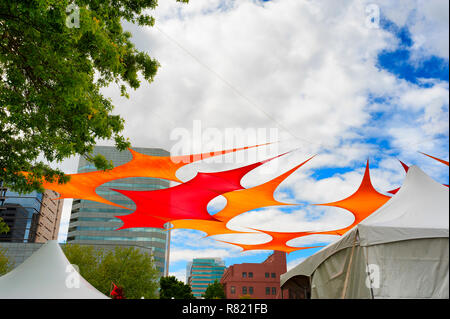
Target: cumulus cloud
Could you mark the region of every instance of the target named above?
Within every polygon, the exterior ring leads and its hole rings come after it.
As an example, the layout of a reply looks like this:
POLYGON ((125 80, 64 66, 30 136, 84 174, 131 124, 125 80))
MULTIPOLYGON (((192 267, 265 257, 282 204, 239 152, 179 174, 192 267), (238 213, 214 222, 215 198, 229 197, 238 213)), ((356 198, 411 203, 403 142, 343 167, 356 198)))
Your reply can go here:
POLYGON ((429 1, 411 0, 413 1, 396 1, 380 0, 375 2, 380 5, 382 14, 401 27, 407 27, 412 36, 414 53, 413 58, 418 59, 422 59, 427 56, 434 55, 448 60, 449 54, 448 26, 449 24, 449 5, 448 1, 433 0, 429 1))

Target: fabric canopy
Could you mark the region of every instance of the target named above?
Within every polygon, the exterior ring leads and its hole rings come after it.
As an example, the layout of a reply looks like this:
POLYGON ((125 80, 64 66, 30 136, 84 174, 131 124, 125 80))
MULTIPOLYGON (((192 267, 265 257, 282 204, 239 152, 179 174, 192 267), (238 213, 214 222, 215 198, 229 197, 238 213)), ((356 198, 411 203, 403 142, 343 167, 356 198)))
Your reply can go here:
POLYGON ((327 246, 281 276, 280 281, 281 286, 285 285, 292 277, 310 276, 312 298, 338 298, 342 297, 363 298, 448 298, 448 245, 449 223, 449 189, 433 180, 416 166, 411 166, 401 188, 392 199, 345 234, 337 241, 327 246), (379 272, 378 285, 374 288, 367 284, 369 270, 374 264, 379 272))
POLYGON ((56 240, 46 243, 21 264, 13 270, 0 278, 0 299, 110 299, 100 292, 79 275, 67 259, 56 240))
MULTIPOLYGON (((50 182, 43 180, 43 188, 50 189, 60 194, 59 199, 68 198, 73 198, 89 200, 127 209, 129 208, 117 204, 106 199, 98 195, 95 190, 99 186, 107 182, 118 179, 134 177, 148 177, 165 179, 181 183, 182 181, 175 176, 178 169, 190 163, 209 158, 252 148, 268 144, 269 143, 253 146, 199 154, 175 156, 153 156, 139 153, 131 149, 128 150, 132 155, 132 160, 126 163, 109 170, 103 171, 95 171, 83 173, 72 174, 68 174, 70 181, 64 184, 60 184, 56 181, 50 182)), ((28 177, 29 173, 23 172, 28 177)))
POLYGON ((362 222, 359 225, 359 233, 361 245, 365 246, 408 239, 425 238, 448 237, 449 233, 449 189, 433 180, 416 166, 412 166, 408 172, 403 185, 396 196, 395 196, 383 206, 362 222))

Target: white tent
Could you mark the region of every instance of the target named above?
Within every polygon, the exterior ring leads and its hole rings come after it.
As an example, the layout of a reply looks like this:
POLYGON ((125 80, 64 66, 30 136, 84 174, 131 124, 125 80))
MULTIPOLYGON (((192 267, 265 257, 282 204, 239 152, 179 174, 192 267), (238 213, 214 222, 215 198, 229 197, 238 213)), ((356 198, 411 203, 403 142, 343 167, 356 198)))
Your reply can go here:
POLYGON ((303 297, 309 291, 311 298, 449 298, 449 188, 434 181, 415 165, 409 169, 401 189, 384 205, 345 234, 337 241, 327 246, 281 276, 281 285, 285 292, 292 288, 298 296, 300 286, 305 293, 299 293, 303 297))
POLYGON ((0 278, 0 299, 106 299, 109 298, 100 292, 81 277, 67 259, 57 241, 53 240, 46 243, 21 264, 13 270, 0 278))

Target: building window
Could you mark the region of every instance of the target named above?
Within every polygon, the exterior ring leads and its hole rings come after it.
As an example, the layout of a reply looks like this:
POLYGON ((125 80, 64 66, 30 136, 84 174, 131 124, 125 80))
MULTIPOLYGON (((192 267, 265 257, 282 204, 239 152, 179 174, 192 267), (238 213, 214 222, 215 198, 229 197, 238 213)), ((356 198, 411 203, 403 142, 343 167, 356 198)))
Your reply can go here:
POLYGON ((230 292, 231 294, 235 294, 236 290, 235 291, 235 286, 231 286, 230 292))
POLYGON ((249 272, 248 274, 248 278, 253 278, 253 272, 249 272))
POLYGON ((269 278, 269 273, 267 271, 265 274, 266 279, 267 278, 269 278))
POLYGON ((243 286, 245 287, 242 287, 242 294, 247 294, 247 287, 243 286))
POLYGON ((276 295, 276 287, 272 287, 272 295, 276 295))
POLYGON ((247 276, 247 272, 243 272, 242 274, 242 278, 246 278, 247 276))
POLYGON ((270 295, 270 287, 266 287, 266 295, 270 295))
POLYGON ((254 293, 253 288, 254 287, 249 287, 249 294, 252 295, 253 295, 253 291, 254 293))
POLYGON ((276 274, 275 273, 271 273, 271 276, 272 278, 276 278, 276 274))

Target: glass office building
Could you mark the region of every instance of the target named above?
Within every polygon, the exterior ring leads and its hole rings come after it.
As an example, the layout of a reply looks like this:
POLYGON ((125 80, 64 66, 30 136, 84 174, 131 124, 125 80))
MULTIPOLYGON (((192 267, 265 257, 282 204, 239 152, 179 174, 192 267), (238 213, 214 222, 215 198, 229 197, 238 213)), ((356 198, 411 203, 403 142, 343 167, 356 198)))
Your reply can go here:
POLYGON ((0 242, 30 243, 39 242, 43 243, 49 240, 55 240, 58 236, 60 220, 62 211, 63 201, 54 199, 59 197, 59 194, 50 190, 45 190, 43 194, 35 191, 27 194, 21 194, 7 189, 6 187, 0 186, 0 216, 9 227, 10 231, 5 234, 0 234, 0 242))
MULTIPOLYGON (((96 189, 96 193, 108 200, 133 210, 128 210, 109 205, 87 200, 73 199, 67 242, 93 245, 108 249, 118 246, 133 246, 153 255, 156 266, 162 275, 166 266, 166 253, 168 242, 168 232, 162 229, 152 228, 136 228, 116 230, 122 226, 123 222, 113 216, 127 215, 135 211, 135 205, 131 199, 117 192, 111 190, 110 188, 139 191, 164 189, 170 186, 170 182, 162 179, 138 177, 134 178, 127 178, 111 181, 100 186, 96 189)), ((133 158, 129 151, 118 151, 115 147, 103 146, 96 146, 92 155, 102 154, 108 160, 112 160, 114 167, 127 163, 133 158)), ((169 156, 170 152, 160 149, 131 147, 136 151, 143 154, 155 156, 169 156)), ((88 172, 97 170, 93 164, 87 161, 82 157, 79 162, 78 173, 88 172)))
POLYGON ((224 261, 220 258, 197 258, 187 264, 187 269, 186 274, 187 278, 187 282, 191 287, 193 294, 196 298, 201 298, 205 291, 207 287, 215 281, 221 282, 220 281, 225 270, 225 266, 224 261))

